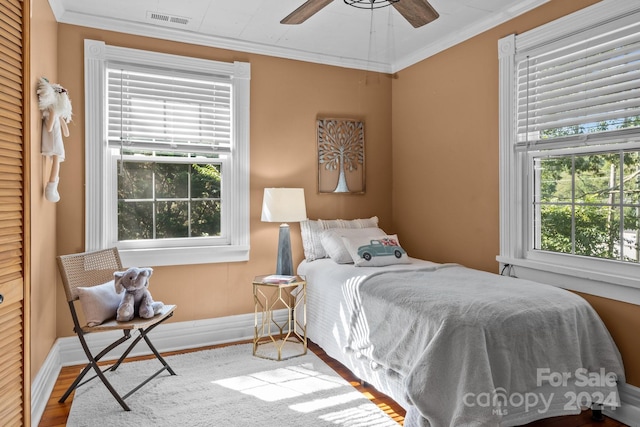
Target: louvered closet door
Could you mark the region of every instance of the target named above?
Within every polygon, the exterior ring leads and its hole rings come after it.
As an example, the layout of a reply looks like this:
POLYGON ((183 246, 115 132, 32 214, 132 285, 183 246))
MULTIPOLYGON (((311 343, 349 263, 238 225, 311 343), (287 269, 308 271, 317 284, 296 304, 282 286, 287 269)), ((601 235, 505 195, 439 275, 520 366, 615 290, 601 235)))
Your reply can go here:
POLYGON ((1 426, 18 426, 28 423, 28 417, 25 413, 24 358, 23 332, 24 328, 23 217, 23 71, 23 2, 18 0, 1 0, 0 5, 0 204, 0 293, 1 297, 0 310, 0 422, 1 426))

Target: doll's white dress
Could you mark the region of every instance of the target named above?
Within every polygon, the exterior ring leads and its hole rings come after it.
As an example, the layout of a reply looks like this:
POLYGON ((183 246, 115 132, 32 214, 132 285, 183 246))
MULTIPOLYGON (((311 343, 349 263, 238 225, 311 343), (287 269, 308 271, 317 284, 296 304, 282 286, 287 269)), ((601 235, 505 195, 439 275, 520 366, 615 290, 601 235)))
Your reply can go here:
POLYGON ((42 134, 42 139, 41 154, 47 156, 57 155, 60 162, 64 161, 65 155, 62 132, 59 118, 54 120, 52 131, 48 132, 46 128, 45 122, 43 119, 42 134))
MULTIPOLYGON (((58 162, 63 162, 65 158, 65 153, 60 119, 56 117, 53 124, 52 130, 50 133, 46 128, 46 120, 43 119, 42 130, 41 154, 47 156, 58 156, 58 162)), ((60 196, 57 189, 59 180, 57 176, 53 181, 47 183, 45 190, 45 198, 54 203, 60 201, 60 196)))

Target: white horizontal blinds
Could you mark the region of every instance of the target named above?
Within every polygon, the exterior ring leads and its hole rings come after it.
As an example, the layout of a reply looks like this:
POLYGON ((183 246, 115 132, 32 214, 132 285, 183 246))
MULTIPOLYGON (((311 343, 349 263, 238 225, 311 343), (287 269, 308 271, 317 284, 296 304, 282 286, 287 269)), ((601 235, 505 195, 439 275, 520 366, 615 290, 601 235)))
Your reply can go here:
POLYGON ((124 68, 116 66, 107 68, 108 78, 108 142, 111 147, 124 147, 147 150, 198 153, 224 153, 230 151, 232 142, 231 111, 231 84, 229 79, 205 76, 199 77, 185 76, 173 71, 135 69, 130 67, 124 68))
POLYGON ((551 141, 560 137, 566 138, 575 135, 594 134, 638 126, 640 113, 640 22, 628 26, 598 33, 590 37, 575 36, 564 44, 556 41, 556 47, 540 54, 521 57, 517 64, 517 144, 551 141))

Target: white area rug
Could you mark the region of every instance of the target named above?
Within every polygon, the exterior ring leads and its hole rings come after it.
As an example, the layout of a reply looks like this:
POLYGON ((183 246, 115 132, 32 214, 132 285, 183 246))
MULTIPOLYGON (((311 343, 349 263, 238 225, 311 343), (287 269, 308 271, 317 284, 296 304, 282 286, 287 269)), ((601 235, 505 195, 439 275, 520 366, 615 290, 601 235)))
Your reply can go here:
MULTIPOLYGON (((166 371, 125 400, 132 410, 128 413, 122 409, 100 381, 96 379, 78 389, 75 393, 67 426, 209 426, 242 427, 357 426, 395 427, 399 425, 365 397, 310 351, 306 355, 279 362, 253 357, 251 344, 242 344, 217 349, 200 351, 165 358, 178 375, 170 376, 166 371)), ((124 394, 162 365, 156 360, 123 363, 116 372, 108 372, 107 376, 118 391, 124 394)))

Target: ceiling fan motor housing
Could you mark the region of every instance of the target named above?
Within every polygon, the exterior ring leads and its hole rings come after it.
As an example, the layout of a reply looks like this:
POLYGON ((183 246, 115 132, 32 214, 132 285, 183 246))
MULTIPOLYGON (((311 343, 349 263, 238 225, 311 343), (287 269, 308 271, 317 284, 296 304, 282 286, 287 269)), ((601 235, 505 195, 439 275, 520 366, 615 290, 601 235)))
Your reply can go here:
POLYGON ((358 8, 367 9, 376 9, 390 6, 392 4, 401 1, 399 0, 342 0, 347 4, 354 7, 358 8))

